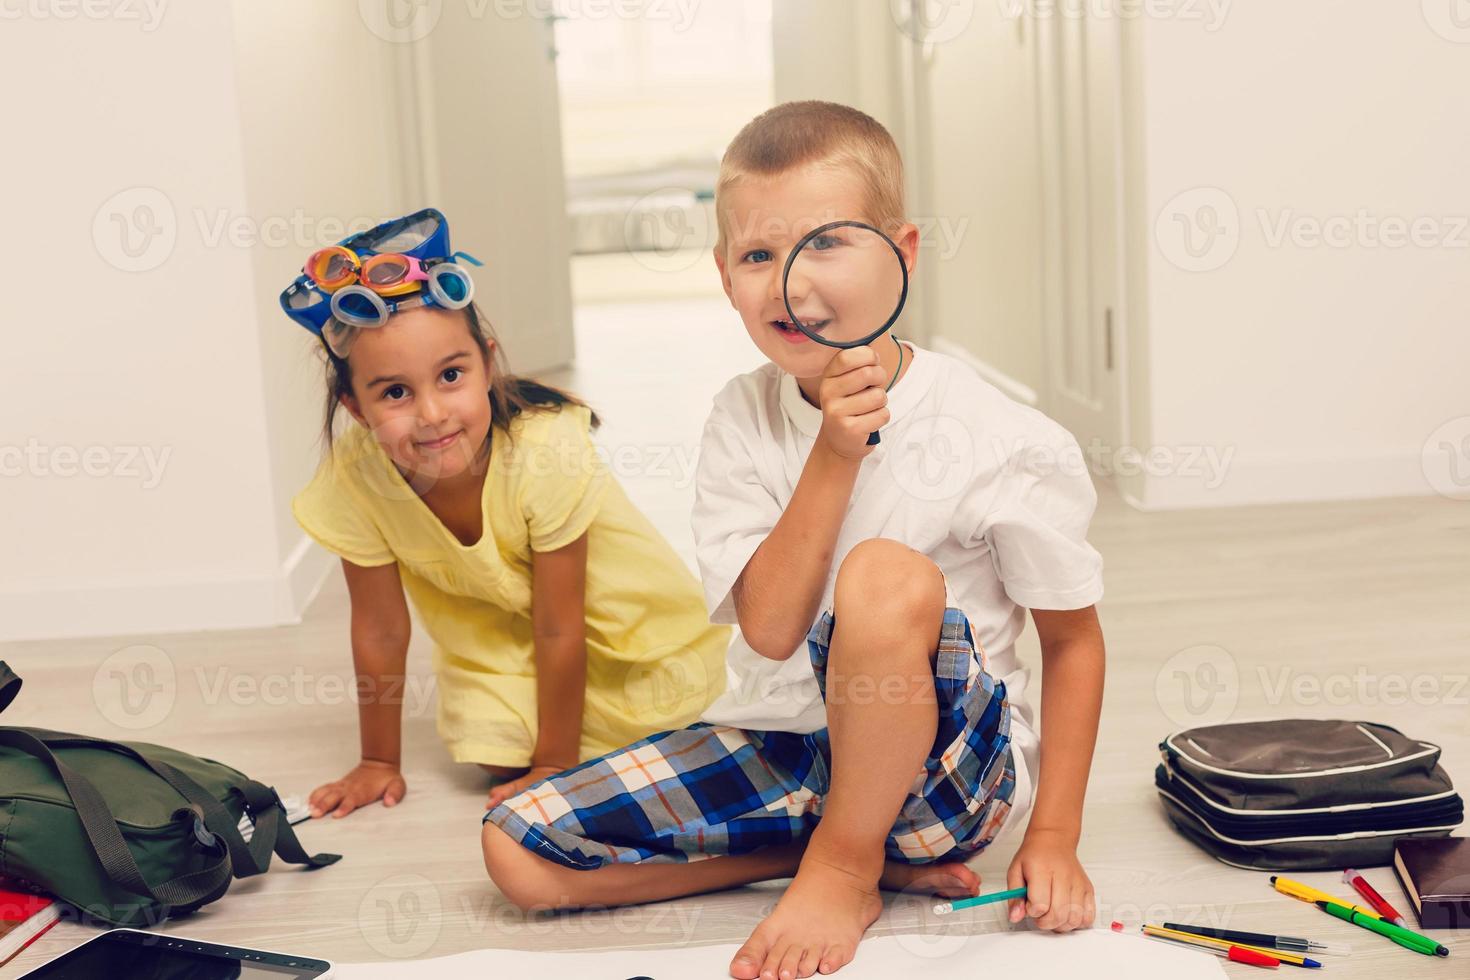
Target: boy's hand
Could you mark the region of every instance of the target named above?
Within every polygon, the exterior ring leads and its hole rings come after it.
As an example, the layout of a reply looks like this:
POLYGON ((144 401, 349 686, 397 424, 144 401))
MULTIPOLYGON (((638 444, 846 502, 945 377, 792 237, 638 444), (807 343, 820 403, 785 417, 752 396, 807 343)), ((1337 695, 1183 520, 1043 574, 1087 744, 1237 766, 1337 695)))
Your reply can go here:
POLYGON ((532 767, 525 775, 498 785, 490 790, 485 808, 489 810, 526 789, 535 783, 564 771, 563 767, 542 765, 532 767))
POLYGON ((1074 840, 1059 832, 1039 829, 1027 833, 1007 872, 1008 888, 1027 887, 1026 899, 1014 899, 1009 902, 1009 920, 1014 923, 1026 916, 1032 917, 1040 929, 1062 932, 1091 927, 1096 915, 1094 888, 1077 858, 1074 840))
POLYGON ((318 818, 329 812, 336 818, 346 816, 356 809, 380 800, 388 807, 396 805, 406 793, 406 784, 397 765, 373 760, 363 760, 343 778, 319 787, 310 794, 308 806, 312 818, 318 818))
POLYGON ((867 444, 868 436, 889 422, 888 399, 884 386, 888 381, 880 364, 877 352, 867 345, 839 351, 826 368, 819 386, 819 397, 823 418, 819 439, 834 453, 843 458, 860 460, 872 452, 874 447, 867 444))

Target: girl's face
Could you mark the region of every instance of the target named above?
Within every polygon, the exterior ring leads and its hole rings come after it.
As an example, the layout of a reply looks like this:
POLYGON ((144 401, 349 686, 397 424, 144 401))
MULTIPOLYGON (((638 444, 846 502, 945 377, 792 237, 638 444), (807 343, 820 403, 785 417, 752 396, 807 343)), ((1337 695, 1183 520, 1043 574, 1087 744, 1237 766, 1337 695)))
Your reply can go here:
POLYGON ((352 379, 352 395, 343 397, 343 403, 358 422, 370 429, 397 466, 411 475, 432 480, 451 479, 467 472, 475 463, 486 444, 492 420, 489 400, 490 366, 471 335, 464 311, 450 311, 429 307, 419 307, 394 314, 385 326, 361 330, 348 358, 352 379))

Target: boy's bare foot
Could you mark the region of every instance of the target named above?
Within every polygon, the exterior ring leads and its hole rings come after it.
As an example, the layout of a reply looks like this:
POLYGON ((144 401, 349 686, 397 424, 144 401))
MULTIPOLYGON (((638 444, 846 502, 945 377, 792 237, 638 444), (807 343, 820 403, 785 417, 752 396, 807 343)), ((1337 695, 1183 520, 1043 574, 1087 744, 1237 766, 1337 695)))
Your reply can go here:
POLYGON ((865 931, 883 910, 878 888, 880 868, 875 865, 869 875, 857 870, 860 863, 839 856, 829 857, 810 847, 802 860, 798 873, 770 915, 760 923, 732 960, 730 975, 741 980, 785 980, 831 973, 850 961, 865 931))
POLYGON ((888 860, 885 864, 879 884, 880 888, 893 891, 928 894, 949 898, 971 897, 979 894, 981 880, 979 875, 963 863, 958 861, 921 865, 912 865, 888 860))

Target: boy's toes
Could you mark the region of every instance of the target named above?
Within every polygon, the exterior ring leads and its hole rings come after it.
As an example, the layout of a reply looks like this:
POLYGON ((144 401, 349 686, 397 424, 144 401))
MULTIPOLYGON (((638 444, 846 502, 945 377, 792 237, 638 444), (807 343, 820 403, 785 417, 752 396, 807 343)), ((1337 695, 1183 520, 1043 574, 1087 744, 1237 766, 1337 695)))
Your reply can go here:
POLYGON ((824 975, 833 973, 852 960, 852 950, 842 945, 834 945, 828 947, 822 955, 818 968, 819 973, 824 975))
MULTIPOLYGON (((777 943, 770 948, 759 975, 760 980, 791 980, 795 973, 787 973, 789 959, 793 951, 790 945, 783 943, 777 943)), ((799 955, 799 949, 795 952, 799 955)))
POLYGON ((810 948, 804 951, 799 961, 797 976, 801 978, 808 978, 816 975, 820 962, 820 947, 814 949, 810 948))
POLYGON ((767 961, 770 945, 763 932, 758 929, 737 952, 731 962, 730 975, 737 980, 759 980, 763 975, 761 971, 767 961))
POLYGON ((800 945, 794 944, 785 951, 780 960, 777 975, 778 980, 796 980, 800 976, 809 975, 799 973, 800 965, 806 951, 800 945))

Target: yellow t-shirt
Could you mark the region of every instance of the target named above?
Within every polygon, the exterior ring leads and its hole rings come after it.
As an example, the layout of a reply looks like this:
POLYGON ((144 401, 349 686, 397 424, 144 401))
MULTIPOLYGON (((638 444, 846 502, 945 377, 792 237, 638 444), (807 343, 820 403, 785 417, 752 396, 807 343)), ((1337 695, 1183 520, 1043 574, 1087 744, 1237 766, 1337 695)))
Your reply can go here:
POLYGON ((520 767, 529 765, 537 730, 536 682, 531 621, 531 553, 555 550, 588 533, 586 596, 587 691, 582 724, 581 759, 594 758, 652 733, 691 724, 724 688, 728 628, 709 623, 698 581, 607 470, 590 440, 590 411, 569 404, 559 409, 528 411, 494 434, 483 496, 483 535, 475 545, 462 545, 409 486, 370 432, 355 424, 343 435, 292 506, 299 524, 324 547, 356 565, 377 566, 397 562, 406 591, 435 646, 439 733, 456 761, 520 767))

